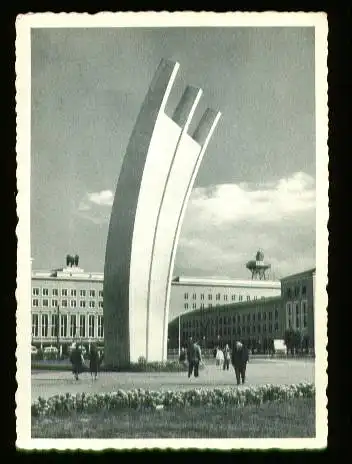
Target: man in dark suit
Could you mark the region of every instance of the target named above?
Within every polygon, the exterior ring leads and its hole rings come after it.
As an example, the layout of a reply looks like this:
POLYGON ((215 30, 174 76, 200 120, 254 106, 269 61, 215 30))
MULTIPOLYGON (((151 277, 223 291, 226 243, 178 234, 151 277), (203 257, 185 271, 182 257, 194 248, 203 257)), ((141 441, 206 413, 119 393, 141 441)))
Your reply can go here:
POLYGON ((241 382, 242 379, 242 385, 245 382, 246 368, 249 356, 248 355, 248 350, 241 342, 237 341, 234 346, 232 352, 232 364, 234 368, 236 376, 237 384, 238 386, 241 382))
POLYGON ((188 377, 189 379, 194 371, 194 377, 198 377, 199 375, 199 366, 202 361, 201 349, 197 342, 192 342, 192 340, 191 339, 188 348, 187 356, 189 365, 188 366, 188 377))

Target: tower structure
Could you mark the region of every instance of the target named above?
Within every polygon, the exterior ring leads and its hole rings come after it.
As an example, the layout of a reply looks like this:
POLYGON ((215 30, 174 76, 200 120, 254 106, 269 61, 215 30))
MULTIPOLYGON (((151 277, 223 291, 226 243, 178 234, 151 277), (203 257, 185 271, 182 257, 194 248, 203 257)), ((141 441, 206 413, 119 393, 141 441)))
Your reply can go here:
POLYGON ((105 363, 110 366, 124 366, 143 357, 148 361, 164 361, 167 357, 167 337, 169 304, 172 274, 179 235, 188 200, 201 162, 211 137, 220 117, 220 113, 209 108, 205 111, 192 135, 189 134, 189 126, 202 93, 201 89, 189 86, 185 90, 183 95, 171 118, 165 114, 165 108, 180 64, 166 60, 162 60, 151 83, 133 130, 124 159, 116 189, 110 220, 106 249, 104 275, 104 293, 105 363))
POLYGON ((267 278, 266 272, 271 268, 271 264, 267 263, 264 262, 264 254, 262 250, 258 250, 256 254, 255 260, 251 260, 247 262, 246 267, 251 272, 252 276, 252 280, 256 279, 261 280, 266 280, 267 278))

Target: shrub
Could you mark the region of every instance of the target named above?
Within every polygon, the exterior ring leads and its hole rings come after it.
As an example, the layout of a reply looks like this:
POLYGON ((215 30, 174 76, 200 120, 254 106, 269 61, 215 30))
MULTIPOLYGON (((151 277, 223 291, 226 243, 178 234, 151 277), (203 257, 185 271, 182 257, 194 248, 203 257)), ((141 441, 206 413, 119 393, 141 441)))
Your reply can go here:
POLYGON ((116 392, 91 394, 81 393, 74 395, 68 393, 54 396, 46 400, 40 397, 32 403, 31 410, 33 416, 63 415, 72 411, 90 413, 105 410, 112 410, 149 408, 153 409, 168 408, 180 408, 192 406, 203 406, 207 407, 218 406, 235 406, 240 407, 248 405, 259 405, 271 401, 285 401, 295 398, 315 398, 315 385, 310 383, 301 383, 296 385, 276 385, 268 384, 255 387, 206 389, 202 388, 182 391, 153 391, 138 389, 128 391, 120 390, 116 392))

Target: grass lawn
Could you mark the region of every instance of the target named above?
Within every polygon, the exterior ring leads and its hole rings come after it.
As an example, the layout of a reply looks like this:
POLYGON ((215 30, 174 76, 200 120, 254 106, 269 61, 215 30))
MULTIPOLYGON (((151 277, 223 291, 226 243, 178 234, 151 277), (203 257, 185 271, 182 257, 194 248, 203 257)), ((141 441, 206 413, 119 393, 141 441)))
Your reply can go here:
POLYGON ((253 406, 220 408, 206 408, 192 407, 187 409, 175 410, 140 411, 133 410, 117 411, 103 411, 99 413, 89 414, 73 413, 64 417, 48 417, 40 418, 32 417, 32 438, 182 438, 309 438, 315 436, 315 399, 297 399, 287 402, 280 402, 267 403, 259 407, 253 406))

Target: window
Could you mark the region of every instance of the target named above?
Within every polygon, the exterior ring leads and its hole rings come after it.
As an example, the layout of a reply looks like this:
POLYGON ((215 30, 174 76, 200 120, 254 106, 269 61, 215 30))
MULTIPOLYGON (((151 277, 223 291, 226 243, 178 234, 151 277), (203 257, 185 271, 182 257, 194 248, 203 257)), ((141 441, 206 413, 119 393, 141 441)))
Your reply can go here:
POLYGON ((38 299, 33 299, 32 302, 32 306, 34 307, 38 307, 39 303, 38 299))
POLYGON ((59 292, 58 294, 58 289, 54 288, 52 290, 52 296, 58 296, 59 292))
POLYGON ((259 325, 258 324, 257 329, 258 334, 262 333, 261 332, 261 326, 259 325))
POLYGON ((240 324, 240 315, 237 315, 237 323, 240 324))
POLYGON ((236 333, 236 327, 233 327, 232 334, 235 335, 236 333))
POLYGON ((80 300, 80 308, 85 308, 86 306, 86 302, 84 300, 80 300))
POLYGON ((201 300, 204 300, 204 294, 201 294, 200 296, 201 300))
POLYGON ((41 336, 43 337, 47 337, 48 335, 48 315, 46 314, 42 314, 41 320, 42 324, 41 331, 41 336))
POLYGON ((234 301, 236 300, 236 296, 234 293, 231 297, 231 300, 234 301))
POLYGON ((49 292, 48 288, 43 288, 42 291, 42 295, 45 296, 49 296, 49 292))
POLYGON ((279 329, 278 324, 279 323, 275 322, 274 327, 275 332, 277 332, 279 329))
POLYGON ((266 332, 266 324, 263 324, 263 332, 266 332))
MULTIPOLYGON (((32 336, 34 337, 38 337, 39 329, 39 319, 38 314, 32 314, 32 336)), ((38 291, 39 293, 39 290, 38 291)))
POLYGON ((89 292, 89 296, 93 298, 95 297, 95 290, 93 289, 92 288, 89 292))
POLYGON ((101 308, 103 308, 103 302, 101 299, 98 303, 98 307, 101 308))
POLYGON ((62 306, 63 307, 67 307, 67 300, 62 300, 61 304, 62 306))
POLYGON ((261 321, 261 315, 260 311, 257 315, 257 320, 260 321, 261 321))
POLYGON ((185 309, 188 309, 188 303, 185 303, 184 306, 185 309))
POLYGON ((294 289, 294 295, 297 296, 299 295, 299 288, 297 285, 294 289))
POLYGON ((196 297, 196 294, 194 292, 192 297, 195 301, 196 297))
POLYGON ((85 297, 86 295, 86 290, 85 289, 81 289, 80 292, 80 297, 85 297))
POLYGON ((245 321, 245 316, 243 313, 242 318, 242 322, 244 325, 245 321))
POLYGON ((272 325, 273 324, 269 323, 269 333, 272 333, 272 325))
POLYGON ((70 296, 72 297, 76 297, 76 289, 71 289, 70 292, 70 296))
POLYGON ((103 290, 99 290, 99 293, 98 294, 100 298, 103 298, 103 290))
POLYGON ((272 314, 271 310, 268 314, 269 321, 273 320, 272 319, 272 314))
POLYGON ((300 311, 299 306, 296 302, 295 307, 296 324, 296 327, 297 329, 300 328, 300 311))
POLYGON ((241 294, 239 297, 239 301, 242 301, 243 300, 243 296, 241 294))
POLYGON ((256 326, 253 326, 252 329, 252 333, 255 334, 256 332, 256 326))
POLYGON ((89 308, 94 308, 95 306, 95 301, 89 301, 89 308))
POLYGON ((210 293, 208 296, 208 300, 212 300, 212 296, 210 293))
POLYGON ((257 300, 257 296, 255 294, 254 299, 255 300, 257 300))
POLYGON ((246 330, 248 335, 249 333, 250 335, 250 326, 247 326, 246 330))
POLYGON ((307 326, 307 305, 306 301, 303 301, 302 304, 303 321, 303 327, 306 328, 307 326))
POLYGON ((233 324, 237 323, 236 322, 236 318, 234 315, 232 319, 233 324))
POLYGON ((186 299, 187 301, 188 297, 188 293, 185 293, 184 295, 184 299, 186 299))
POLYGON ((32 292, 33 296, 39 296, 39 288, 33 288, 32 292))
POLYGON ((103 320, 103 316, 98 316, 98 336, 99 338, 103 338, 104 334, 103 320))
POLYGON ((252 319, 254 323, 256 319, 255 314, 256 313, 254 313, 253 312, 252 319))
POLYGON ((306 287, 304 284, 302 287, 302 295, 306 295, 306 287))
POLYGON ((246 298, 247 298, 247 301, 250 301, 250 296, 248 294, 246 298))
POLYGON ((89 315, 88 322, 88 335, 91 339, 92 338, 94 337, 95 321, 95 316, 93 315, 89 315))
POLYGON ((237 334, 240 335, 241 335, 241 328, 239 325, 237 329, 237 334))
POLYGON ((204 309, 204 303, 201 303, 200 305, 200 309, 204 309))
POLYGON ((228 295, 224 295, 224 301, 227 301, 228 299, 228 295))
POLYGON ((219 293, 217 294, 216 295, 216 300, 220 300, 220 293, 219 293))
POLYGON ((75 338, 76 336, 76 332, 77 328, 76 326, 77 322, 77 318, 76 315, 71 315, 70 318, 70 337, 75 338))
POLYGON ((58 331, 58 315, 56 314, 52 314, 51 317, 51 333, 53 337, 57 337, 58 331))
POLYGON ((300 317, 298 316, 296 316, 296 328, 299 329, 300 327, 300 317))
POLYGON ((70 303, 71 308, 76 308, 77 304, 76 300, 71 300, 70 303))
POLYGON ((263 318, 265 322, 267 319, 267 315, 265 311, 263 314, 263 318))
POLYGON ((209 308, 212 308, 212 304, 210 302, 208 305, 209 308))
POLYGON ((196 303, 193 303, 192 306, 193 309, 197 308, 196 307, 196 303))
POLYGON ((43 299, 43 307, 48 307, 49 305, 49 300, 47 299, 43 299))
POLYGON ((250 314, 248 314, 247 317, 247 322, 250 322, 250 314))
POLYGON ((58 305, 58 300, 54 299, 52 299, 51 302, 51 306, 53 307, 57 307, 58 305))
POLYGON ((290 299, 292 297, 292 293, 291 288, 288 288, 286 294, 288 299, 290 299))
POLYGON ((286 305, 288 315, 291 316, 291 303, 287 303, 287 307, 286 305))
POLYGON ((68 296, 68 290, 66 289, 62 289, 61 292, 61 296, 68 296))
POLYGON ((60 336, 63 337, 67 337, 67 316, 66 314, 62 314, 60 317, 60 336))
POLYGON ((276 308, 275 313, 275 319, 278 319, 278 311, 276 308))
POLYGON ((80 333, 80 337, 84 338, 85 336, 85 315, 80 315, 79 318, 80 333))

